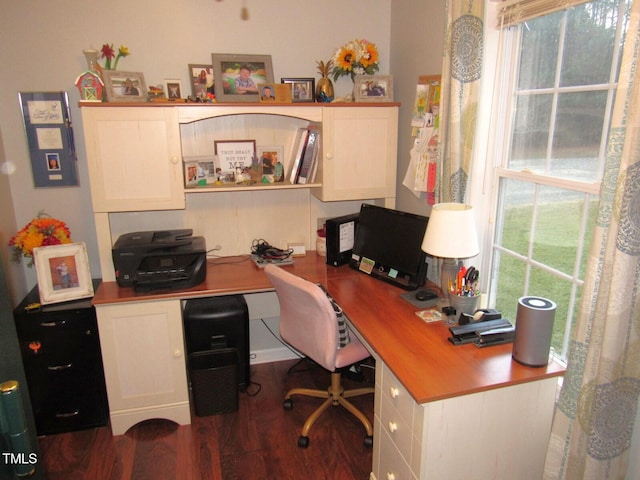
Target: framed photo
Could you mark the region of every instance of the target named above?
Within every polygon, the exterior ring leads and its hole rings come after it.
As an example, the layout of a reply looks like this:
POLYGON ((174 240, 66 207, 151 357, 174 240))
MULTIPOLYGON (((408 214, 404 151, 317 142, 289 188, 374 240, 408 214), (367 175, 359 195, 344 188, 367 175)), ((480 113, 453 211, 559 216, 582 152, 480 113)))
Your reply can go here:
POLYGON ((185 176, 185 186, 189 187, 198 186, 205 186, 216 183, 220 179, 221 169, 216 164, 216 157, 212 155, 208 156, 202 156, 184 157, 185 176))
POLYGON ((219 162, 215 167, 220 169, 220 178, 223 183, 241 183, 248 175, 249 171, 253 165, 253 161, 256 156, 256 144, 255 140, 221 140, 214 141, 215 149, 215 153, 219 162))
POLYGON ((214 94, 214 82, 213 65, 209 64, 188 64, 189 72, 189 76, 191 84, 192 95, 197 98, 203 100, 207 98, 207 93, 211 93, 214 94))
POLYGON ((107 101, 112 102, 147 102, 147 89, 143 74, 139 72, 126 72, 115 70, 103 70, 103 79, 107 95, 107 101))
POLYGON ((258 102, 258 84, 270 84, 274 83, 271 55, 235 54, 217 54, 213 53, 212 58, 215 94, 218 102, 258 102))
POLYGON ((388 75, 377 75, 373 76, 355 76, 354 99, 357 102, 389 102, 393 100, 393 95, 392 76, 388 75))
POLYGON ((291 85, 291 100, 295 103, 311 103, 315 101, 315 78, 281 78, 281 83, 291 85))
POLYGON ((259 95, 260 97, 260 102, 287 103, 291 103, 291 90, 289 85, 279 84, 258 84, 259 95))
POLYGON ((258 146, 257 151, 257 158, 262 167, 262 173, 263 181, 268 183, 281 182, 284 178, 284 167, 283 146, 258 146))
POLYGON ((164 81, 166 92, 166 98, 170 101, 174 101, 179 100, 183 97, 182 92, 181 81, 176 79, 165 79, 164 81))
POLYGON ((67 93, 60 91, 56 92, 20 92, 19 96, 35 187, 78 186, 78 177, 76 168, 77 160, 75 149, 74 138, 67 93))
POLYGON ((90 297, 94 294, 92 280, 89 265, 86 244, 82 242, 38 247, 33 249, 33 256, 36 269, 41 304, 50 304, 90 297))

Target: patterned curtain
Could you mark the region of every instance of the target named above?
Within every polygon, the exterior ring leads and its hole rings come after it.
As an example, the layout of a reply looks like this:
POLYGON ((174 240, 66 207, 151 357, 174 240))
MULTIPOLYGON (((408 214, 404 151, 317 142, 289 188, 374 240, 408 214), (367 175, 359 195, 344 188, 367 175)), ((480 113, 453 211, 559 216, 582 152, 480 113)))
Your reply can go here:
POLYGON ((436 202, 454 202, 463 203, 467 197, 467 187, 471 165, 476 127, 476 117, 482 69, 484 14, 485 2, 481 0, 449 0, 447 4, 447 26, 442 73, 442 88, 440 108, 440 122, 438 136, 440 142, 438 186, 435 197, 436 202))
POLYGON ((636 76, 640 46, 640 0, 632 4, 631 19, 625 40, 623 57, 608 145, 605 170, 594 237, 590 252, 576 328, 571 344, 567 370, 555 413, 545 468, 545 479, 625 479, 629 462, 631 441, 640 393, 640 208, 640 81, 636 76))

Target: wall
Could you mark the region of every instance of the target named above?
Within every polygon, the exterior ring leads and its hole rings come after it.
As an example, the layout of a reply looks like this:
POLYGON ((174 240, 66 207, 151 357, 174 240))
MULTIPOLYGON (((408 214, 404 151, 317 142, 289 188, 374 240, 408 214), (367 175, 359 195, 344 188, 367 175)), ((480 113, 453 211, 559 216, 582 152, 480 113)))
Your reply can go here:
MULTIPOLYGON (((99 48, 107 42, 128 47, 132 55, 120 60, 119 70, 143 72, 148 85, 160 84, 166 79, 180 79, 184 88, 189 89, 187 64, 192 63, 210 63, 211 52, 272 54, 275 82, 282 77, 317 77, 315 60, 328 60, 337 48, 355 37, 366 38, 376 43, 380 52, 380 74, 389 74, 391 0, 326 0, 315 4, 293 0, 247 1, 250 14, 250 21, 240 20, 241 0, 203 0, 181 1, 157 0, 152 4, 115 0, 107 3, 91 0, 80 3, 70 0, 49 1, 34 0, 29 2, 7 2, 0 17, 0 62, 0 131, 5 140, 3 156, 17 168, 9 178, 15 223, 21 228, 43 208, 51 215, 64 220, 69 226, 74 240, 87 242, 92 274, 97 277, 100 272, 85 158, 80 111, 77 105, 79 97, 72 82, 87 66, 81 50, 90 47, 99 48), (34 188, 17 95, 21 91, 53 91, 64 90, 69 93, 78 157, 79 187, 34 188)), ((12 289, 20 299, 36 282, 35 271, 21 267, 21 276, 10 275, 12 289)), ((336 84, 336 95, 344 95, 352 89, 350 80, 340 79, 336 84)), ((15 233, 15 226, 2 226, 4 240, 15 233)))

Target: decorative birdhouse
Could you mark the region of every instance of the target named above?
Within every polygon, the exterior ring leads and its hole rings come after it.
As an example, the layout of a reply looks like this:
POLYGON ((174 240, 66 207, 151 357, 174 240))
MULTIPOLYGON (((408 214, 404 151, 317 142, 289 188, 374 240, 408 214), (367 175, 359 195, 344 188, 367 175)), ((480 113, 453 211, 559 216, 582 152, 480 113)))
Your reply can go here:
POLYGON ((75 84, 79 90, 81 101, 97 102, 101 102, 103 98, 103 94, 104 84, 99 75, 92 71, 85 71, 77 77, 75 84))

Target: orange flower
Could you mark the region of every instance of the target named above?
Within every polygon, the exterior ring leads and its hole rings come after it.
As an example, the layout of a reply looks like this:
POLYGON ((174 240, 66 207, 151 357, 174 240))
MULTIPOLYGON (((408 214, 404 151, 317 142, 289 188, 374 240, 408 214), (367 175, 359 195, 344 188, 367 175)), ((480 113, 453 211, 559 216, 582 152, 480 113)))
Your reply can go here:
POLYGON ((33 266, 33 249, 37 247, 70 243, 72 242, 70 232, 67 226, 64 222, 48 216, 44 211, 40 211, 34 219, 24 227, 13 237, 9 240, 9 246, 13 248, 12 261, 20 263, 22 257, 31 258, 28 267, 33 266))

